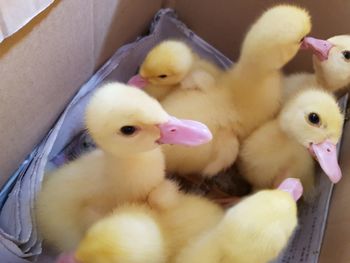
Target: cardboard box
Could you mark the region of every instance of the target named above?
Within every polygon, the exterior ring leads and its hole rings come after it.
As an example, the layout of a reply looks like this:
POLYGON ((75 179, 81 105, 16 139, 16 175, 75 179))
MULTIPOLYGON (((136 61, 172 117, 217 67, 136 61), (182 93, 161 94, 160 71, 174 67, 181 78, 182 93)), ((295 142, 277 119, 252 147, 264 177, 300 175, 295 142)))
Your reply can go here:
MULTIPOLYGON (((36 17, 31 22, 16 33, 3 41, 0 46, 0 131, 2 151, 0 151, 0 186, 4 183, 48 131, 77 90, 122 44, 133 41, 139 34, 144 33, 156 11, 162 7, 172 7, 177 11, 180 19, 188 25, 191 29, 234 61, 237 57, 244 34, 254 19, 267 7, 280 1, 264 1, 252 0, 240 1, 218 0, 171 0, 167 1, 155 0, 121 0, 117 1, 107 0, 66 0, 62 1, 56 0, 52 5, 36 17)), ((348 196, 346 192, 350 183, 349 173, 350 169, 349 154, 350 137, 349 124, 344 129, 344 138, 341 153, 341 161, 344 177, 340 184, 335 187, 325 238, 319 262, 350 262, 350 253, 347 249, 350 239, 350 231, 346 225, 350 215, 346 212, 348 196)), ((348 33, 348 25, 350 2, 344 0, 320 1, 296 1, 292 2, 308 8, 313 18, 313 35, 326 38, 333 35, 348 33)), ((311 59, 309 54, 300 53, 287 67, 286 72, 311 70, 311 59)))

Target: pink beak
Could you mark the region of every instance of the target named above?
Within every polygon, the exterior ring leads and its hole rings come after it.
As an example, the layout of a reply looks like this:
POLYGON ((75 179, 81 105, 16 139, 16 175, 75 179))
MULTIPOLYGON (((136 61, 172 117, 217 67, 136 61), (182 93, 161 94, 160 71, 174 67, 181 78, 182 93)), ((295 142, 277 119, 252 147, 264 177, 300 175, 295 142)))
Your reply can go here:
POLYGON ((303 193, 303 187, 299 179, 293 178, 287 178, 282 182, 278 188, 280 190, 290 193, 290 194, 293 198, 297 202, 302 195, 303 193))
POLYGON ((146 87, 147 86, 149 82, 144 78, 140 75, 138 74, 136 75, 129 79, 130 80, 126 83, 129 85, 137 87, 142 89, 146 87))
POLYGON ((161 137, 157 142, 161 144, 176 144, 188 146, 195 146, 207 143, 212 139, 212 135, 210 131, 207 126, 202 123, 196 121, 188 120, 182 120, 171 116, 168 122, 159 125, 161 133, 161 137))
POLYGON ((81 263, 77 261, 74 256, 74 253, 62 253, 55 262, 56 263, 81 263))
POLYGON ((330 50, 333 46, 334 45, 329 42, 330 41, 318 39, 311 37, 305 37, 302 43, 301 48, 304 49, 310 49, 317 58, 321 61, 327 60, 328 59, 328 55, 330 50))
POLYGON ((323 142, 318 144, 313 144, 309 147, 309 151, 316 156, 318 162, 325 173, 333 183, 335 183, 339 182, 342 177, 342 173, 338 163, 337 156, 336 145, 331 142, 327 140, 323 142))

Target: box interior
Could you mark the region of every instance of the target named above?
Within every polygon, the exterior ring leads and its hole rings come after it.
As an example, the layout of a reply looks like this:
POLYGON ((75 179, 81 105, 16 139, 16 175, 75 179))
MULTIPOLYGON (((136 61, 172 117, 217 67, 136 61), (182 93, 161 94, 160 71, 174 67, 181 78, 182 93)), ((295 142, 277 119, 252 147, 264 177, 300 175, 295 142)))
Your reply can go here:
MULTIPOLYGON (((86 0, 57 1, 18 32, 0 44, 0 130, 2 151, 0 151, 0 184, 1 186, 48 131, 76 91, 121 45, 132 41, 146 30, 154 14, 162 7, 171 7, 176 10, 181 20, 200 36, 233 60, 237 59, 241 42, 248 27, 263 10, 279 1, 258 1, 254 0, 240 1, 219 0, 215 1, 203 0, 167 0, 132 1, 124 0, 115 1, 109 0, 100 1, 86 0)), ((350 170, 349 156, 349 123, 344 130, 345 135, 341 152, 341 161, 344 177, 340 184, 336 186, 320 262, 349 262, 350 254, 346 248, 350 241, 350 232, 347 236, 346 223, 350 216, 346 214, 348 198, 346 193, 350 179, 346 177, 350 170)), ((309 10, 313 19, 312 35, 326 38, 334 35, 349 33, 347 20, 350 14, 350 1, 336 0, 331 3, 325 0, 313 1, 293 1, 309 10)), ((286 72, 305 70, 311 70, 311 55, 301 53, 287 66, 286 72)))

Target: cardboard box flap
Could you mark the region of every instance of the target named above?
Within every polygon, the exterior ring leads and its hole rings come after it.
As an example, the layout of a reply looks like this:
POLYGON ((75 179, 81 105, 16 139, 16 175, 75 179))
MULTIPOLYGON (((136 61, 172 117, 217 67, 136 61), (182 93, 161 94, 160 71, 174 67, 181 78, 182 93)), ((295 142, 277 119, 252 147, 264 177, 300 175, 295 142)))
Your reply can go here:
POLYGON ((9 1, 5 0, 0 0, 0 43, 6 38, 10 36, 16 32, 24 26, 37 15, 44 10, 50 5, 52 4, 54 0, 13 0, 9 1))

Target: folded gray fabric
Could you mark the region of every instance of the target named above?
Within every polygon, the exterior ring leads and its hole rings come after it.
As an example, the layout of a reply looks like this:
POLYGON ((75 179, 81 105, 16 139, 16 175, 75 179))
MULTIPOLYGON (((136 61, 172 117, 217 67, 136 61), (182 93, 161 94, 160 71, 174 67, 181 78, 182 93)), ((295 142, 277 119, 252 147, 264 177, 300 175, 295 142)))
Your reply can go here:
MULTIPOLYGON (((163 9, 156 14, 148 35, 140 38, 133 43, 126 45, 119 49, 91 79, 83 86, 67 107, 57 122, 42 142, 33 152, 9 181, 0 194, 0 199, 2 207, 0 214, 0 262, 18 263, 35 261, 42 262, 52 262, 52 257, 45 255, 38 257, 41 253, 42 243, 37 231, 34 210, 36 193, 40 190, 45 170, 54 169, 72 157, 76 157, 84 152, 94 148, 94 144, 84 132, 83 114, 92 92, 96 88, 104 81, 118 81, 125 82, 136 73, 138 67, 149 50, 156 44, 164 39, 173 38, 184 40, 197 52, 202 56, 225 68, 233 65, 231 61, 196 35, 177 19, 176 15, 171 9, 163 9)), ((324 176, 320 177, 320 196, 311 207, 302 206, 300 214, 300 226, 290 246, 277 262, 298 262, 302 257, 307 262, 317 262, 324 229, 332 186, 324 176)))

